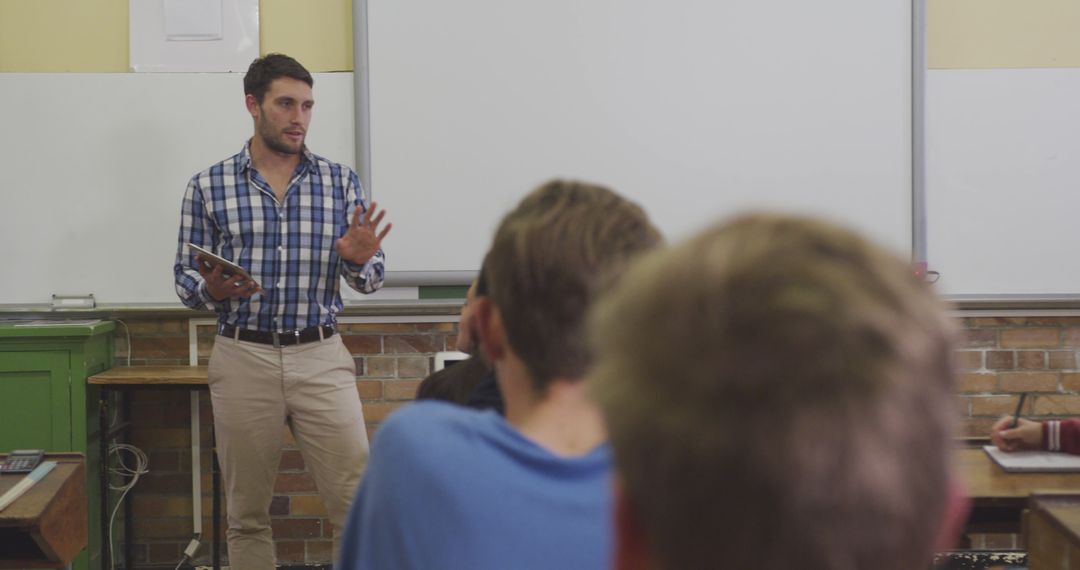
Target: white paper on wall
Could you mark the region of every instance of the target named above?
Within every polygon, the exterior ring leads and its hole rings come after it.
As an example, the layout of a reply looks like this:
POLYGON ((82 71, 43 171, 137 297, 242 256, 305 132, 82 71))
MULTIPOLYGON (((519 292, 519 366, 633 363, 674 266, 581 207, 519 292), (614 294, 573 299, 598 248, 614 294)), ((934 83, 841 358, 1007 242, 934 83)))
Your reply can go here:
POLYGON ((251 61, 259 56, 259 23, 258 0, 129 0, 130 70, 137 72, 245 72, 251 61))

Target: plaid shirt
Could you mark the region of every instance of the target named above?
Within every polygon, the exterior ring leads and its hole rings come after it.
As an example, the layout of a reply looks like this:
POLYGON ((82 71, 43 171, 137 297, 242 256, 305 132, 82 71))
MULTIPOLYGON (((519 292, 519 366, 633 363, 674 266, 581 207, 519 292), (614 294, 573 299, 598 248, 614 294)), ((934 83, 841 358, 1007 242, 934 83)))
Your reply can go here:
POLYGON ((219 323, 253 330, 282 332, 335 323, 335 315, 342 307, 339 274, 355 290, 368 294, 382 287, 385 255, 381 249, 362 266, 339 258, 334 242, 345 233, 356 207, 368 209, 356 172, 305 150, 285 193, 284 204, 279 204, 269 184, 253 166, 247 143, 241 152, 192 177, 184 196, 174 273, 177 294, 186 306, 197 309, 209 308, 219 313, 219 323), (207 293, 206 282, 196 269, 194 253, 187 245, 189 241, 244 266, 264 290, 252 297, 216 301, 207 293))

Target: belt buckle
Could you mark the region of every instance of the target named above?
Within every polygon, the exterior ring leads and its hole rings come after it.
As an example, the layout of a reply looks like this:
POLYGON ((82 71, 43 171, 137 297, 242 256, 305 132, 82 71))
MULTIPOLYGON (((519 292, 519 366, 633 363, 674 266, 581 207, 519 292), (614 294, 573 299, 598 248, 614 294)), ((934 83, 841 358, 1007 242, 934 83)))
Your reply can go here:
POLYGON ((294 331, 293 331, 295 339, 295 340, 294 344, 298 346, 301 342, 300 341, 300 332, 302 332, 298 329, 294 331))

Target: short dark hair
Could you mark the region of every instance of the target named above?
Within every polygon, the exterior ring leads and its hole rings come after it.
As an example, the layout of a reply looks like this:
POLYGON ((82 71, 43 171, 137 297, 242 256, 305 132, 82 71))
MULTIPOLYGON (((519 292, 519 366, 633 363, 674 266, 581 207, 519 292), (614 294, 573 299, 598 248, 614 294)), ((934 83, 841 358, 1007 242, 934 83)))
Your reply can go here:
POLYGON ((525 197, 516 208, 502 220, 484 264, 489 297, 502 315, 510 345, 524 362, 536 393, 544 394, 554 378, 578 379, 583 376, 591 359, 584 331, 585 315, 593 300, 613 283, 634 257, 660 243, 662 238, 641 207, 604 187, 575 181, 555 180, 540 187, 525 197))
POLYGON ((308 83, 309 87, 313 87, 313 77, 306 68, 293 58, 283 54, 272 53, 256 59, 251 63, 244 78, 244 89, 245 95, 252 95, 260 105, 266 93, 269 89, 270 84, 276 79, 283 77, 287 77, 308 83))

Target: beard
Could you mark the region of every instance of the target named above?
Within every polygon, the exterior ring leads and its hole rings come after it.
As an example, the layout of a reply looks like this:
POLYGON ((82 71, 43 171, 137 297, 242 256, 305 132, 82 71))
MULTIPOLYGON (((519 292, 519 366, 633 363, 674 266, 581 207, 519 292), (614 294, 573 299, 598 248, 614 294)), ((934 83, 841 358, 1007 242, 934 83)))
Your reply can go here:
POLYGON ((300 154, 303 148, 304 144, 303 140, 295 144, 287 140, 282 133, 276 132, 273 126, 264 121, 260 120, 258 126, 257 132, 259 137, 268 148, 275 152, 286 154, 300 154))

